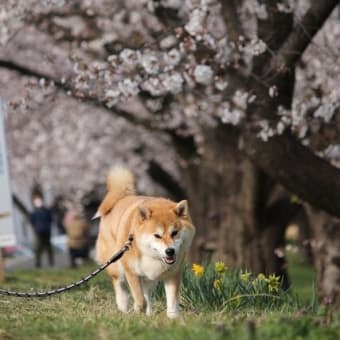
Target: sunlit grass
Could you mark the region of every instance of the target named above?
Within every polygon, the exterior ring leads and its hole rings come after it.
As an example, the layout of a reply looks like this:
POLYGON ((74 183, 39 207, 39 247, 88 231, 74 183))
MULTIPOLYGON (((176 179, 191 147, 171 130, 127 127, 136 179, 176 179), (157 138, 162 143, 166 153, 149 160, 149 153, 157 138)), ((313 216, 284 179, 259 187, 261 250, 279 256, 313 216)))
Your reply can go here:
POLYGON ((315 274, 314 269, 311 265, 306 263, 301 257, 298 253, 288 252, 287 255, 288 267, 288 271, 290 276, 292 287, 292 291, 297 295, 301 302, 307 303, 307 304, 315 299, 315 274))
MULTIPOLYGON (((198 277, 189 266, 185 269, 181 297, 182 312, 180 319, 173 321, 166 318, 164 290, 159 288, 154 297, 154 313, 152 317, 137 315, 132 312, 124 315, 118 312, 115 306, 111 280, 103 273, 82 288, 53 297, 44 299, 23 299, 0 296, 0 339, 159 339, 252 339, 255 333, 258 339, 334 339, 338 337, 339 320, 334 315, 331 319, 324 308, 316 312, 309 308, 310 303, 300 305, 294 297, 278 288, 274 289, 269 287, 268 276, 259 278, 255 275, 243 275, 248 273, 228 269, 217 271, 214 265, 204 266, 204 274, 198 277), (221 280, 217 286, 215 280, 221 280)), ((19 290, 42 290, 62 285, 78 279, 92 270, 94 266, 88 266, 73 270, 22 270, 11 274, 1 286, 19 290)))

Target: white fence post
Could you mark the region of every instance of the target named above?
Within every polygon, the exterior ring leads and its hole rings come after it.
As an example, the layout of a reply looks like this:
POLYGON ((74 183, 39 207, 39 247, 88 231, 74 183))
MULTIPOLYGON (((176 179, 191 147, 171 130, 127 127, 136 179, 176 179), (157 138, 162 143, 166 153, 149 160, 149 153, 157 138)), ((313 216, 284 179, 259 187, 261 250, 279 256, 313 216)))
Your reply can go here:
POLYGON ((10 183, 7 151, 5 133, 4 110, 3 103, 0 97, 0 280, 3 279, 4 274, 2 254, 1 253, 1 247, 12 246, 16 244, 14 229, 13 211, 13 207, 11 189, 10 183))

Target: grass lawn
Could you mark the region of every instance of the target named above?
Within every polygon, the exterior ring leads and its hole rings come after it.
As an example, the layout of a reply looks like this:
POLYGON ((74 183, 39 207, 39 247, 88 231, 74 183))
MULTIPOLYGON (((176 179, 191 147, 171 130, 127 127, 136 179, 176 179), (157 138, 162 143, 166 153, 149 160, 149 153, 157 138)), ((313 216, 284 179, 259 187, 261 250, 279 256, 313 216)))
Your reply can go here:
MULTIPOLYGON (((197 277, 187 267, 181 299, 182 313, 180 318, 173 321, 166 318, 165 309, 164 293, 160 288, 156 293, 154 304, 154 315, 150 317, 133 314, 123 315, 116 310, 110 279, 106 275, 101 274, 84 287, 57 296, 44 299, 30 299, 0 296, 0 339, 135 339, 239 339, 335 339, 340 338, 340 323, 339 316, 330 313, 323 307, 311 307, 311 300, 307 301, 308 295, 304 296, 300 304, 291 295, 276 290, 275 280, 244 276, 242 280, 239 272, 230 272, 216 274, 214 266, 207 267, 202 277, 197 277)), ((73 270, 21 270, 10 274, 0 286, 18 290, 26 290, 30 288, 37 290, 62 285, 78 279, 92 270, 93 265, 73 270)), ((291 272, 293 279, 301 271, 291 272)))
POLYGON ((306 304, 311 304, 315 298, 315 274, 312 265, 306 264, 303 258, 297 253, 288 252, 287 256, 288 266, 288 270, 292 285, 292 290, 298 297, 300 301, 306 304))

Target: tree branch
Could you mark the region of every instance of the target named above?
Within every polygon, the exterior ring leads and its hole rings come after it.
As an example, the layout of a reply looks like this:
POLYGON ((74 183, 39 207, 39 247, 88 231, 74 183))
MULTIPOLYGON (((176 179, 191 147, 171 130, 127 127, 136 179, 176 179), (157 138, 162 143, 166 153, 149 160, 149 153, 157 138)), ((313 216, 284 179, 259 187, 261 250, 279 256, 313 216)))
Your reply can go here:
POLYGON ((311 6, 304 16, 301 21, 296 24, 293 30, 287 38, 285 42, 279 50, 276 56, 271 61, 271 68, 278 71, 284 71, 293 67, 294 67, 301 57, 303 53, 308 46, 310 42, 332 12, 339 3, 339 0, 326 0, 322 1, 318 0, 312 0, 311 6))
MULTIPOLYGON (((180 133, 178 134, 175 128, 167 128, 167 127, 158 125, 156 121, 152 118, 139 117, 132 112, 119 106, 115 106, 111 108, 107 107, 104 101, 94 96, 90 96, 80 92, 80 97, 74 96, 74 97, 84 102, 94 105, 95 107, 104 109, 114 115, 123 118, 135 126, 139 126, 151 131, 157 131, 166 133, 172 137, 179 140, 187 140, 189 136, 184 136, 180 133)), ((49 82, 53 82, 56 88, 66 93, 78 91, 66 82, 63 82, 48 75, 11 61, 0 59, 0 67, 16 72, 24 76, 32 77, 38 79, 44 79, 49 82)))
POLYGON ((277 1, 267 0, 258 0, 259 3, 265 5, 267 13, 267 17, 262 19, 258 16, 257 23, 257 30, 258 38, 264 41, 271 52, 276 51, 280 48, 283 43, 287 38, 291 31, 293 26, 293 21, 294 13, 287 13, 279 10, 277 6, 277 1))
POLYGON ((244 150, 254 163, 266 172, 270 176, 276 179, 289 190, 293 193, 297 194, 300 198, 324 210, 333 215, 340 217, 340 170, 321 158, 317 156, 308 148, 302 145, 294 136, 287 132, 279 136, 272 137, 267 143, 263 141, 252 131, 247 131, 244 135, 245 146, 244 150))
MULTIPOLYGON (((279 182, 292 192, 296 194, 304 200, 332 214, 340 217, 340 170, 321 158, 315 155, 312 150, 304 146, 289 132, 273 137, 267 142, 262 141, 257 135, 257 131, 253 131, 249 128, 243 128, 244 152, 251 158, 253 162, 269 175, 279 182)), ((279 96, 274 99, 270 98, 265 88, 257 87, 256 91, 257 97, 263 99, 254 106, 248 107, 248 112, 259 118, 268 119, 269 115, 274 117, 273 113, 280 104, 288 108, 291 104, 294 79, 294 67, 309 43, 338 3, 338 0, 328 0, 322 1, 313 0, 311 6, 300 23, 290 33, 284 43, 279 49, 277 55, 270 60, 271 67, 269 72, 264 71, 271 79, 271 83, 276 85, 279 89, 279 96)))
POLYGON ((293 13, 286 13, 278 10, 277 3, 276 1, 266 0, 259 0, 259 3, 265 6, 268 15, 265 18, 257 17, 257 34, 258 38, 266 43, 267 47, 265 52, 253 57, 253 62, 252 73, 261 79, 266 78, 262 75, 267 74, 269 64, 273 54, 277 52, 289 35, 292 30, 293 24, 293 13))
MULTIPOLYGON (((45 79, 49 82, 53 82, 56 88, 66 93, 70 91, 73 92, 75 89, 71 85, 66 82, 65 83, 48 75, 19 64, 12 61, 4 60, 0 60, 0 67, 8 69, 16 72, 24 76, 33 77, 37 79, 45 79)), ((140 117, 135 116, 133 113, 116 106, 110 109, 105 105, 105 102, 95 97, 88 96, 84 95, 79 100, 92 104, 97 107, 103 108, 108 111, 112 114, 121 117, 125 119, 131 123, 137 126, 141 126, 147 129, 156 129, 157 127, 152 124, 152 120, 147 119, 140 117)))
POLYGON ((242 5, 242 1, 228 0, 221 0, 220 2, 222 7, 221 10, 222 15, 224 19, 224 24, 225 22, 228 38, 228 39, 232 41, 237 42, 240 35, 244 35, 244 33, 241 22, 239 18, 239 15, 237 11, 238 5, 239 7, 242 5))

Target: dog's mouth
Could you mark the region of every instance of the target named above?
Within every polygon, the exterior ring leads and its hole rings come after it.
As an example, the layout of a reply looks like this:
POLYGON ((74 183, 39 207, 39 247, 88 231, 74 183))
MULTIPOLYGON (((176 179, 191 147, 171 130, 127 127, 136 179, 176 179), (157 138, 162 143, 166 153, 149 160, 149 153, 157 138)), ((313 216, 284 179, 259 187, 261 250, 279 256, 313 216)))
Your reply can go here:
POLYGON ((176 261, 176 256, 174 255, 172 256, 167 256, 163 258, 163 260, 166 264, 170 265, 175 263, 176 261))

